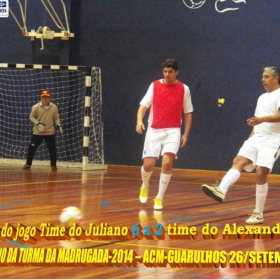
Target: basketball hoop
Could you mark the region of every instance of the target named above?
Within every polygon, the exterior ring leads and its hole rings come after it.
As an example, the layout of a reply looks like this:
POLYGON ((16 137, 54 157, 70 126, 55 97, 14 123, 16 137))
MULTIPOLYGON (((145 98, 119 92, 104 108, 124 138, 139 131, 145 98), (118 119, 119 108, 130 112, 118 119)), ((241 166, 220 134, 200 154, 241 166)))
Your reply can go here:
POLYGON ((33 41, 36 39, 41 39, 41 50, 45 49, 44 48, 44 44, 43 39, 50 39, 59 38, 62 40, 67 40, 74 37, 74 33, 71 33, 69 27, 67 14, 65 5, 63 0, 60 0, 61 4, 63 8, 65 20, 67 28, 66 29, 61 20, 53 6, 50 0, 46 0, 47 4, 46 5, 45 0, 41 0, 44 7, 57 27, 62 31, 60 32, 56 32, 51 30, 48 26, 43 26, 45 27, 40 26, 37 30, 33 29, 28 33, 26 22, 27 23, 27 0, 25 0, 24 5, 24 10, 20 1, 21 0, 17 0, 20 9, 22 20, 22 26, 19 21, 13 12, 11 8, 9 8, 10 12, 21 31, 23 36, 30 37, 30 40, 33 41))

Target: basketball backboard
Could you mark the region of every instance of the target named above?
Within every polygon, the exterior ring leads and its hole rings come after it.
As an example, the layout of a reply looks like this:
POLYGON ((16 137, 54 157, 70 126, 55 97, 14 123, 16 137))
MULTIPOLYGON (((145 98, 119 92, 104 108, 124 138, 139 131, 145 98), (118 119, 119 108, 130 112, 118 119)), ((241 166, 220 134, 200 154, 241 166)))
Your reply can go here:
MULTIPOLYGON (((41 50, 45 49, 44 48, 44 44, 43 39, 50 39, 59 38, 62 40, 67 40, 74 37, 74 33, 71 33, 69 26, 66 6, 64 0, 60 0, 60 7, 55 8, 51 1, 52 0, 41 0, 42 8, 54 25, 54 28, 60 30, 60 32, 53 31, 48 25, 39 26, 39 23, 34 29, 28 30, 27 24, 32 16, 32 13, 27 13, 28 7, 28 0, 24 0, 24 4, 21 3, 21 0, 17 0, 20 15, 18 17, 13 10, 12 5, 9 6, 9 11, 16 23, 20 29, 23 36, 28 37, 32 40, 39 39, 41 40, 41 50), (63 15, 64 19, 64 23, 62 22, 61 17, 57 11, 58 8, 63 15), (19 18, 21 18, 22 24, 20 22, 19 18)), ((56 0, 56 6, 58 1, 56 0)))

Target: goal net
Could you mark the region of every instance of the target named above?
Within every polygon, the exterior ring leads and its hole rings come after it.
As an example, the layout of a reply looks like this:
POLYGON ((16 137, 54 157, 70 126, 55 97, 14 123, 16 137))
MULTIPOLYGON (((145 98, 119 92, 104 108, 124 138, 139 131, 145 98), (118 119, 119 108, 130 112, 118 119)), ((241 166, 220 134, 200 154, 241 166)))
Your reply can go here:
MULTIPOLYGON (((41 65, 11 64, 0 63, 0 139, 1 143, 0 150, 0 162, 5 163, 19 163, 24 164, 27 156, 27 151, 32 133, 33 124, 29 119, 32 106, 40 101, 40 92, 45 89, 51 91, 51 101, 57 105, 59 111, 61 123, 64 133, 62 134, 56 132, 56 139, 58 166, 80 167, 84 170, 99 169, 106 169, 107 167, 104 163, 102 109, 101 69, 97 67, 71 66, 41 65)), ((50 165, 48 150, 44 141, 37 150, 34 158, 33 165, 50 165)))

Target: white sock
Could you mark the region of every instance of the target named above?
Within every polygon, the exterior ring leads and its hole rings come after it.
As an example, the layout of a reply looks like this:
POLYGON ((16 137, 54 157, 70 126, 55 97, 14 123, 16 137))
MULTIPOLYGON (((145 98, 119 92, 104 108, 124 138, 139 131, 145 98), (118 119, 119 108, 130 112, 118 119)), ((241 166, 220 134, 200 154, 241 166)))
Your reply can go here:
POLYGON ((151 176, 153 172, 154 171, 148 172, 145 171, 143 165, 141 168, 142 184, 144 187, 148 188, 149 186, 149 181, 151 176))
POLYGON ((262 185, 256 185, 256 205, 255 210, 259 211, 261 214, 262 216, 263 214, 264 206, 265 204, 268 192, 268 183, 266 183, 262 185))
POLYGON ((159 186, 158 193, 156 197, 157 198, 159 198, 163 200, 164 195, 169 183, 172 174, 167 174, 161 173, 160 176, 159 186))
POLYGON ((227 192, 234 183, 240 178, 241 174, 241 172, 236 169, 230 169, 223 178, 219 186, 221 190, 225 195, 227 192))

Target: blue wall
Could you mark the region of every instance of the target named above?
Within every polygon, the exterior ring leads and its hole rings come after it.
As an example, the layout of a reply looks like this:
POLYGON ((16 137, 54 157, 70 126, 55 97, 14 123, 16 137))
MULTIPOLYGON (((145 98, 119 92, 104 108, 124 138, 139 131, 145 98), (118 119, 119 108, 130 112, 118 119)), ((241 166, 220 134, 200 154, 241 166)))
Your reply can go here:
MULTIPOLYGON (((32 41, 28 38, 21 35, 21 31, 10 13, 9 18, 0 18, 1 34, 0 42, 1 46, 0 51, 0 62, 34 64, 58 64, 65 65, 69 64, 69 47, 70 43, 69 41, 53 40, 44 40, 44 50, 40 50, 41 46, 41 42, 39 39, 32 41)), ((53 31, 60 32, 56 27, 52 20, 40 1, 30 0, 32 1, 28 1, 27 18, 26 24, 28 32, 32 30, 37 30, 39 26, 49 26, 53 31)), ((23 23, 18 3, 16 0, 10 0, 9 5, 22 27, 23 23)), ((62 5, 54 4, 57 14, 63 15, 62 5)), ((68 9, 68 13, 70 18, 70 6, 71 0, 63 0, 68 9)), ((24 10, 24 1, 20 1, 22 4, 24 10)))
MULTIPOLYGON (((95 0, 67 1, 71 21, 71 32, 75 32, 75 38, 67 42, 59 41, 47 42, 44 51, 40 51, 40 42, 32 43, 19 35, 19 30, 12 19, 0 19, 0 24, 5 30, 1 38, 0 62, 8 62, 62 64, 98 66, 102 68, 103 94, 103 113, 105 140, 105 160, 107 164, 140 165, 144 137, 135 133, 136 114, 140 101, 152 81, 162 77, 161 64, 165 58, 174 58, 178 60, 180 69, 179 79, 190 87, 194 106, 193 125, 187 146, 178 153, 179 160, 175 164, 176 168, 219 170, 227 170, 243 141, 249 136, 251 129, 246 124, 246 119, 253 116, 257 98, 264 91, 261 82, 262 68, 271 65, 280 66, 279 37, 280 6, 278 0, 260 1, 250 0, 239 3, 229 0, 224 2, 208 0, 198 9, 191 10, 183 3, 190 4, 190 0, 143 0, 139 1, 121 0, 95 0), (215 2, 220 11, 230 7, 238 10, 220 13, 215 8, 215 2), (217 106, 218 97, 226 100, 222 107, 217 106)), ((279 163, 275 165, 274 173, 279 173, 279 163)))

